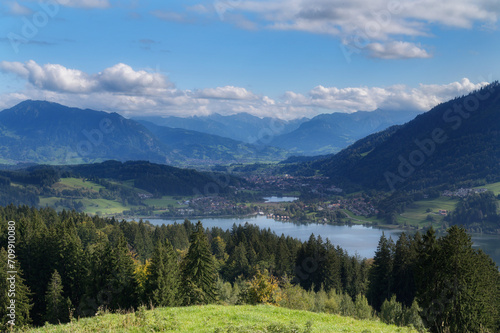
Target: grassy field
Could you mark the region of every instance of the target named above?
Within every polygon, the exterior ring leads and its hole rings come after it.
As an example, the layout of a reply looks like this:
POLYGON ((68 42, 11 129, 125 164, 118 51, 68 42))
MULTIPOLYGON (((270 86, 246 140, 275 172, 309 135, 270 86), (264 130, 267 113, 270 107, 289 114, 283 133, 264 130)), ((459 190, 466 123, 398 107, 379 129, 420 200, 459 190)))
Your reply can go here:
POLYGON ((486 188, 491 191, 494 192, 495 195, 499 195, 500 193, 500 182, 495 183, 489 184, 488 185, 476 187, 479 188, 486 188))
POLYGON ((104 187, 93 182, 89 181, 84 181, 84 179, 78 178, 61 178, 61 180, 57 183, 53 185, 54 188, 59 189, 83 189, 90 190, 98 192, 100 189, 104 189, 104 187))
POLYGON ((144 200, 144 204, 145 203, 149 206, 154 206, 157 208, 167 208, 169 204, 170 205, 171 205, 175 208, 187 207, 185 206, 187 205, 182 205, 178 204, 178 202, 189 199, 190 198, 184 197, 181 199, 183 200, 175 199, 171 196, 164 196, 161 198, 156 198, 148 199, 144 200))
POLYGON ((81 200, 85 207, 85 212, 89 214, 95 214, 99 211, 99 215, 108 215, 121 214, 125 210, 131 209, 119 202, 110 200, 102 199, 91 199, 85 198, 81 200))
MULTIPOLYGON (((438 214, 439 210, 453 211, 455 209, 458 199, 454 199, 447 197, 439 197, 439 198, 414 202, 411 206, 407 207, 404 213, 400 214, 397 218, 398 224, 415 226, 420 227, 429 227, 431 222, 427 220, 427 216, 430 215, 436 220, 431 224, 435 227, 440 225, 444 216, 438 214)), ((343 211, 354 224, 377 223, 380 225, 384 225, 385 221, 372 217, 370 218, 362 216, 357 216, 345 209, 343 211)))
MULTIPOLYGON (((119 202, 110 200, 102 199, 96 199, 83 198, 74 200, 81 201, 85 206, 85 213, 91 214, 95 214, 99 211, 99 215, 111 215, 120 214, 124 211, 130 209, 130 207, 124 206, 119 202)), ((60 200, 62 198, 54 197, 44 197, 40 199, 40 207, 47 207, 45 206, 53 207, 55 206, 55 202, 60 200)))
POLYGON ((342 211, 347 217, 351 219, 352 223, 357 224, 368 224, 376 222, 383 225, 383 221, 375 217, 357 216, 352 212, 346 209, 343 209, 342 211))
POLYGON ((430 215, 435 218, 435 222, 433 222, 433 226, 436 226, 442 222, 443 216, 438 214, 440 209, 449 211, 453 211, 458 203, 458 199, 454 199, 447 197, 440 197, 438 198, 429 200, 425 200, 414 202, 411 206, 407 207, 405 212, 398 216, 398 223, 405 224, 413 225, 422 227, 425 226, 430 226, 430 221, 427 220, 427 216, 430 215), (430 212, 426 211, 430 208, 430 212))
POLYGON ((292 332, 303 333, 351 332, 368 333, 417 332, 414 330, 386 325, 379 321, 361 320, 323 313, 316 313, 269 306, 229 306, 211 305, 209 306, 197 306, 178 308, 159 308, 152 311, 139 311, 135 313, 123 314, 107 314, 92 318, 86 318, 64 325, 48 325, 41 328, 28 330, 32 333, 67 332, 75 333, 88 332, 212 332, 292 332))

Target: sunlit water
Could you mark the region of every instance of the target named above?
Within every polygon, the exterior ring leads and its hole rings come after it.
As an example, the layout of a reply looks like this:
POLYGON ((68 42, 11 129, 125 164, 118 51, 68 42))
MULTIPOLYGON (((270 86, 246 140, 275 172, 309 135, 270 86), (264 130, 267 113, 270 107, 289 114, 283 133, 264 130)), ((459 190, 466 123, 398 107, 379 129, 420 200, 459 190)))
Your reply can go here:
MULTIPOLYGON (((278 235, 290 236, 305 241, 309 240, 310 234, 319 235, 325 240, 328 238, 336 247, 337 245, 346 250, 352 255, 357 254, 364 258, 369 258, 373 257, 382 233, 396 241, 403 231, 396 229, 383 229, 358 225, 335 225, 313 224, 301 224, 286 222, 276 221, 263 216, 254 216, 256 217, 236 218, 202 218, 201 220, 205 228, 218 227, 224 230, 230 229, 235 225, 244 224, 247 222, 258 226, 265 229, 270 229, 278 235)), ((490 255, 497 264, 500 265, 500 235, 486 235, 474 234, 472 238, 475 247, 480 247, 485 252, 490 255)), ((172 220, 158 219, 149 219, 150 223, 154 225, 182 223, 183 219, 172 220)), ((198 221, 193 219, 192 222, 198 221)))

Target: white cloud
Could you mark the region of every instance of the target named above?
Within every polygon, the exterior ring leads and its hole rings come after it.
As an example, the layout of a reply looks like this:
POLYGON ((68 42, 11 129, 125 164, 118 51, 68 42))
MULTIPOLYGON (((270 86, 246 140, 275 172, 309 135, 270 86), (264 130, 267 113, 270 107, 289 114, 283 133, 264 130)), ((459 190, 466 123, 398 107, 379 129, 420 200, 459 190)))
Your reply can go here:
POLYGON ((200 98, 215 99, 220 99, 243 100, 247 100, 256 98, 255 95, 244 88, 231 86, 224 86, 226 87, 209 88, 201 90, 196 93, 196 96, 200 98))
POLYGON ((166 77, 159 73, 154 73, 143 71, 145 70, 136 71, 126 64, 120 63, 104 70, 96 76, 96 79, 99 83, 100 88, 107 91, 118 92, 142 92, 162 90, 173 86, 173 84, 168 81, 166 77))
POLYGON ((16 1, 14 1, 9 4, 10 3, 6 3, 10 6, 10 14, 15 15, 23 16, 30 15, 34 12, 29 8, 20 4, 16 1))
POLYGON ((388 59, 403 58, 431 58, 430 53, 422 47, 409 42, 404 39, 432 35, 431 30, 432 26, 440 26, 467 29, 473 28, 475 25, 493 27, 498 20, 500 13, 500 3, 496 0, 404 0, 400 1, 374 0, 265 0, 255 1, 229 0, 215 2, 215 9, 222 20, 229 15, 242 16, 249 22, 244 25, 237 23, 241 21, 226 20, 242 28, 255 29, 293 30, 319 34, 327 34, 339 38, 344 45, 358 45, 360 40, 369 47, 358 48, 369 56, 388 59))
POLYGON ((420 58, 430 58, 431 56, 427 51, 412 43, 400 41, 392 41, 384 44, 380 43, 372 43, 367 45, 366 47, 371 57, 385 59, 397 59, 420 58))
POLYGON ((57 0, 57 3, 64 6, 68 7, 85 8, 99 8, 101 9, 108 8, 111 6, 108 0, 57 0))
POLYGON ((421 84, 418 88, 410 88, 404 85, 397 85, 386 87, 354 87, 342 88, 318 86, 313 89, 306 95, 298 94, 291 92, 287 92, 283 98, 286 104, 306 107, 326 109, 336 112, 353 112, 361 110, 371 111, 378 108, 392 110, 406 110, 427 111, 438 104, 446 101, 458 96, 466 94, 488 84, 485 82, 474 84, 469 79, 465 78, 458 82, 442 85, 425 85, 421 84))
POLYGON ((27 80, 32 85, 42 90, 52 91, 66 93, 88 93, 100 91, 105 91, 121 93, 140 93, 147 94, 157 92, 173 86, 166 77, 159 73, 155 73, 147 72, 142 70, 138 71, 133 70, 130 66, 121 63, 106 69, 99 73, 91 75, 76 69, 70 69, 58 64, 46 64, 42 66, 31 60, 23 64, 19 62, 8 62, 4 61, 0 62, 0 70, 9 73, 13 73, 27 80))
POLYGON ((194 90, 179 90, 163 74, 141 70, 136 70, 125 64, 117 64, 95 74, 89 74, 77 69, 70 69, 58 64, 47 64, 42 66, 33 61, 23 63, 2 61, 0 65, 0 71, 26 80, 27 84, 25 90, 0 96, 0 108, 10 107, 26 99, 36 99, 47 100, 71 106, 118 112, 126 116, 139 115, 175 115, 180 116, 205 115, 213 113, 230 114, 245 112, 262 117, 266 116, 287 119, 307 116, 311 117, 321 113, 332 112, 354 112, 359 110, 370 111, 380 108, 390 110, 412 110, 427 111, 436 105, 484 86, 486 82, 474 83, 466 78, 459 81, 446 84, 422 84, 417 87, 410 87, 403 85, 396 85, 385 87, 327 87, 320 84, 306 93, 287 91, 279 98, 273 99, 267 96, 257 95, 243 87, 227 86, 194 90))

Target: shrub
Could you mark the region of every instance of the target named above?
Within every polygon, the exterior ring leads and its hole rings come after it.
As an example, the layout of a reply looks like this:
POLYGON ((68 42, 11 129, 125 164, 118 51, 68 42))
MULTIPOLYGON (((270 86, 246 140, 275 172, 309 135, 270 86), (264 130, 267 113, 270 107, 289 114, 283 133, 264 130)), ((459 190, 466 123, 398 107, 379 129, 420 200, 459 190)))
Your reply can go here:
POLYGON ((403 319, 403 308, 400 303, 396 301, 396 297, 397 296, 393 295, 390 300, 386 300, 383 302, 379 316, 381 320, 385 323, 389 324, 393 324, 401 326, 403 319))
POLYGON ((356 311, 354 303, 351 297, 347 294, 343 294, 341 295, 340 308, 340 314, 344 316, 355 316, 356 311))
POLYGON ((358 295, 354 304, 355 306, 355 317, 358 319, 371 319, 373 311, 372 307, 368 304, 367 298, 363 295, 359 294, 361 295, 358 295))

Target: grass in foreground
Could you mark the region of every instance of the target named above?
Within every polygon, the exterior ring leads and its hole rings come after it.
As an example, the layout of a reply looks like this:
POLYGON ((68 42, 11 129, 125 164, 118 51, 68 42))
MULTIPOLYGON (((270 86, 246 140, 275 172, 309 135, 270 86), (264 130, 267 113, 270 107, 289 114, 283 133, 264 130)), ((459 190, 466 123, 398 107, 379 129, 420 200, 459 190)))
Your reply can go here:
POLYGON ((388 333, 395 332, 418 332, 409 328, 403 328, 384 324, 379 321, 361 320, 323 313, 316 313, 270 306, 233 306, 212 305, 175 308, 160 308, 150 311, 139 311, 127 314, 107 314, 91 318, 86 318, 64 325, 48 325, 44 327, 27 331, 32 333, 65 332, 77 333, 88 332, 239 332, 289 332, 306 333, 347 332, 373 333, 378 332, 388 333))

